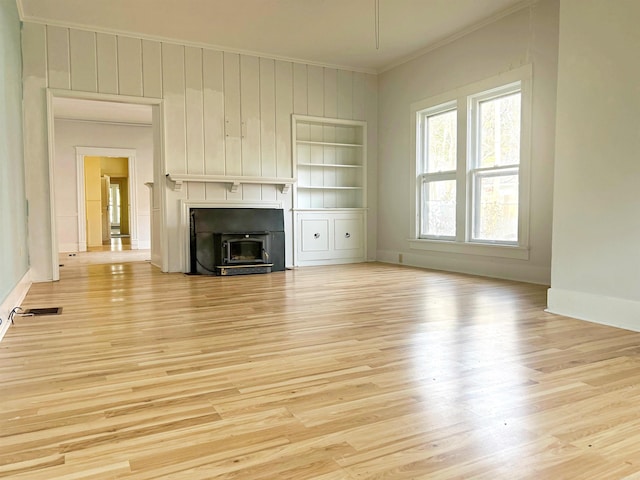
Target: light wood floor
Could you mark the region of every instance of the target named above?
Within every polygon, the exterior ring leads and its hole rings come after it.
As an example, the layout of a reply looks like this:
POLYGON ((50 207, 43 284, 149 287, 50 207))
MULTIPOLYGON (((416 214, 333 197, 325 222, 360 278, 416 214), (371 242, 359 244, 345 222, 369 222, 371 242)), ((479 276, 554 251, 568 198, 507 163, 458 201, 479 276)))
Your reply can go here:
POLYGON ((116 238, 112 238, 110 245, 106 245, 97 247, 88 247, 88 251, 83 252, 59 253, 59 264, 64 267, 79 265, 117 263, 123 263, 135 261, 150 261, 150 250, 140 249, 132 250, 130 245, 122 240, 127 240, 129 239, 116 238))
POLYGON ((544 314, 546 287, 379 264, 315 267, 271 274, 221 278, 160 273, 146 262, 110 265, 76 265, 63 268, 60 283, 34 285, 22 306, 29 307, 63 306, 62 315, 17 319, 0 344, 0 476, 16 479, 296 479, 606 479, 640 479, 640 334, 544 314))

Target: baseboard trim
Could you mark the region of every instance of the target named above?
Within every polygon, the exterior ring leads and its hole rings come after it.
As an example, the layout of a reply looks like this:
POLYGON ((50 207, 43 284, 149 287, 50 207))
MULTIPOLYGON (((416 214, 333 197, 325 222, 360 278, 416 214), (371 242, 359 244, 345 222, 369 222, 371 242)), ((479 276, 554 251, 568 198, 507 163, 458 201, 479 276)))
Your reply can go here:
POLYGON ((432 252, 414 251, 397 251, 377 250, 377 261, 384 263, 403 265, 428 269, 460 273, 543 285, 549 286, 550 272, 550 267, 542 267, 529 265, 527 261, 508 259, 500 259, 496 260, 489 257, 474 257, 466 255, 462 259, 460 255, 435 252, 435 256, 432 252), (399 260, 402 255, 402 261, 399 260))
POLYGON ((0 306, 0 318, 2 318, 2 323, 0 326, 0 342, 10 327, 10 322, 8 318, 9 314, 13 308, 20 305, 24 299, 30 288, 32 283, 31 276, 31 270, 29 269, 18 283, 5 299, 0 306))
POLYGON ((549 288, 548 293, 548 312, 591 322, 623 329, 640 332, 640 302, 612 297, 555 288, 549 288))
POLYGON ((59 253, 71 253, 80 252, 79 247, 77 243, 61 243, 58 245, 58 249, 59 253))

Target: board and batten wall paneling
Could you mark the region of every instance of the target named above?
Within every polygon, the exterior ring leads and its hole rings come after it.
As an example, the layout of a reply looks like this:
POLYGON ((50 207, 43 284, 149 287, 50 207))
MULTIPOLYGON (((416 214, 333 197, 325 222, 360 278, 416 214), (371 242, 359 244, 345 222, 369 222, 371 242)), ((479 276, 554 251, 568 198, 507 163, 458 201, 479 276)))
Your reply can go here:
POLYGON ((357 72, 353 72, 352 100, 352 115, 354 120, 367 120, 367 99, 366 95, 367 75, 357 72))
MULTIPOLYGON (((243 175, 241 157, 241 148, 240 91, 240 57, 238 54, 225 52, 223 56, 224 63, 223 68, 224 77, 225 125, 225 173, 228 175, 243 175)), ((238 192, 237 199, 241 199, 241 186, 238 192)))
MULTIPOLYGON (((164 177, 166 173, 202 173, 210 175, 292 177, 291 113, 368 120, 370 127, 369 158, 376 154, 371 127, 375 122, 376 76, 368 74, 176 44, 76 29, 27 23, 23 28, 25 76, 25 124, 29 126, 24 137, 37 137, 25 150, 28 190, 30 196, 42 197, 42 202, 30 199, 30 232, 41 232, 31 240, 36 276, 43 281, 51 278, 50 257, 51 248, 46 230, 49 224, 48 199, 40 193, 48 191, 45 88, 50 88, 163 99, 163 171, 156 173, 154 195, 164 197, 167 237, 164 241, 167 246, 170 270, 179 270, 181 266, 178 201, 186 199, 218 201, 282 201, 286 208, 291 205, 291 193, 284 195, 273 185, 243 185, 233 194, 225 184, 188 184, 179 192, 168 189, 164 177)), ((374 188, 369 188, 370 196, 375 195, 374 188)))
MULTIPOLYGON (((205 173, 209 175, 225 175, 225 104, 223 66, 223 53, 218 51, 203 50, 203 118, 204 140, 204 153, 205 173)), ((210 183, 205 186, 205 200, 224 200, 226 196, 226 185, 210 183)))
POLYGON ((337 82, 337 70, 328 68, 324 68, 324 117, 337 118, 338 99, 337 82))
POLYGON ((348 71, 340 70, 337 73, 337 117, 343 119, 353 119, 353 73, 348 71))
MULTIPOLYGON (((240 75, 241 140, 242 174, 249 176, 261 176, 260 159, 260 138, 261 134, 260 123, 260 85, 259 58, 254 56, 240 55, 240 75)), ((249 184, 243 186, 242 200, 261 200, 261 185, 249 184)))
POLYGON ((142 40, 142 68, 143 90, 144 97, 162 98, 162 66, 161 43, 154 41, 142 40))
MULTIPOLYGON (((260 133, 260 165, 261 175, 267 177, 277 177, 276 151, 276 115, 275 92, 275 61, 271 59, 260 58, 260 65, 259 117, 260 133)), ((261 197, 263 201, 273 201, 277 200, 277 191, 275 186, 271 185, 263 185, 261 188, 261 197)))
POLYGON ((312 116, 325 116, 324 105, 324 68, 317 66, 307 66, 307 106, 308 114, 312 116))
POLYGON ((47 47, 46 58, 46 64, 48 71, 48 87, 62 89, 71 89, 70 65, 69 42, 69 30, 65 28, 53 26, 47 26, 46 49, 47 47))
POLYGON ((142 67, 142 44, 140 39, 123 36, 117 36, 118 64, 118 71, 119 93, 122 95, 139 96, 143 96, 142 67))
MULTIPOLYGON (((205 174, 204 157, 203 103, 202 55, 202 48, 185 47, 185 99, 187 174, 205 174)), ((201 183, 191 183, 186 185, 188 198, 196 200, 205 200, 205 186, 201 183)))
POLYGON ((117 48, 117 40, 115 35, 96 33, 97 77, 97 84, 98 92, 108 94, 118 94, 118 71, 117 48))
POLYGON ((70 68, 71 84, 71 89, 90 92, 97 92, 97 63, 96 34, 93 32, 71 29, 69 33, 70 68))
POLYGON ((308 112, 307 102, 308 104, 308 93, 307 66, 303 64, 293 64, 293 94, 294 96, 293 113, 298 114, 306 115, 308 112))
POLYGON ((276 120, 275 76, 275 64, 274 60, 268 59, 260 59, 260 74, 259 109, 260 135, 261 175, 268 177, 274 177, 277 175, 276 160, 276 151, 275 142, 276 130, 275 126, 276 120))
POLYGON ((260 138, 261 134, 260 123, 260 81, 259 58, 254 56, 240 55, 240 70, 241 74, 240 79, 241 130, 242 152, 242 171, 243 175, 254 176, 261 176, 260 159, 260 138))
POLYGON ((275 69, 276 79, 276 148, 277 176, 286 178, 292 176, 291 125, 291 114, 293 110, 293 90, 292 63, 281 61, 276 61, 275 69))
POLYGON ((162 44, 163 64, 163 90, 165 121, 165 160, 167 172, 187 172, 186 155, 186 130, 185 97, 186 93, 184 67, 184 46, 172 44, 162 44))

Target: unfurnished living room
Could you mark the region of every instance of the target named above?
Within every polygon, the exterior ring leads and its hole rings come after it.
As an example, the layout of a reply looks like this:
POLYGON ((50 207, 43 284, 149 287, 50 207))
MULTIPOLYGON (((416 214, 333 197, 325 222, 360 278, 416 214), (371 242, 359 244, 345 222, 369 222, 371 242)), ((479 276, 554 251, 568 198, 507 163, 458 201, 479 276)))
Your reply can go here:
POLYGON ((316 479, 640 479, 640 195, 640 63, 639 0, 0 0, 0 479, 316 479))

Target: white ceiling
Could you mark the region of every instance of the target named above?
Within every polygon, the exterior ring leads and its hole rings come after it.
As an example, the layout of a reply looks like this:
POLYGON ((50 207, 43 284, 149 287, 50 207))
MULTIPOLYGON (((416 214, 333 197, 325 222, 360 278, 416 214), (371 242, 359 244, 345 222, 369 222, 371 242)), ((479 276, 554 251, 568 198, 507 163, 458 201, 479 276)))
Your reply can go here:
POLYGON ((375 0, 17 0, 22 20, 83 28, 104 32, 132 34, 146 38, 177 41, 190 45, 208 46, 229 51, 258 54, 267 57, 301 61, 314 64, 337 66, 361 71, 378 72, 407 60, 435 46, 507 13, 530 4, 532 0, 380 0, 379 35, 380 48, 376 51, 375 30, 375 0))

